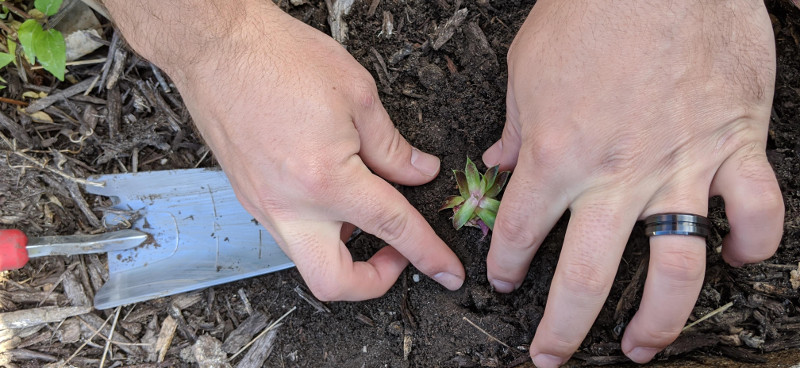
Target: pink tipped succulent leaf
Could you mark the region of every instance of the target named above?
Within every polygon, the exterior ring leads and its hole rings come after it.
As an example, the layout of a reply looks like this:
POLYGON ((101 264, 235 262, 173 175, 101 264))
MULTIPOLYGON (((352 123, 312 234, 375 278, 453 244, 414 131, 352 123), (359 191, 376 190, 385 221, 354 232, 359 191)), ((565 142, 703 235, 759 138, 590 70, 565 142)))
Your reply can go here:
POLYGON ((479 173, 474 163, 468 157, 465 171, 453 170, 456 179, 460 195, 448 197, 440 210, 453 209, 453 226, 457 229, 466 226, 480 228, 485 236, 493 228, 500 201, 495 198, 503 188, 508 180, 509 172, 499 172, 499 166, 489 168, 484 175, 479 173))
POLYGON ((491 187, 485 192, 485 197, 492 198, 496 197, 502 190, 506 184, 509 176, 511 172, 505 171, 497 174, 497 176, 491 187))

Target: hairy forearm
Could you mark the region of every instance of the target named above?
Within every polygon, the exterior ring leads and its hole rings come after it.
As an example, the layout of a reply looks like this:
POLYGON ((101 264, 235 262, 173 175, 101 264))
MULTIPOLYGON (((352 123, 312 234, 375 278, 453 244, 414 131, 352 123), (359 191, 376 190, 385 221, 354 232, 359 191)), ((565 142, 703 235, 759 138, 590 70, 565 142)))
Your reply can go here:
POLYGON ((103 3, 107 8, 118 28, 133 49, 166 71, 175 78, 188 67, 202 64, 207 55, 229 47, 246 27, 245 23, 251 18, 264 16, 268 18, 269 12, 280 11, 270 0, 246 0, 233 2, 225 0, 177 0, 173 1, 153 0, 104 0, 103 3))

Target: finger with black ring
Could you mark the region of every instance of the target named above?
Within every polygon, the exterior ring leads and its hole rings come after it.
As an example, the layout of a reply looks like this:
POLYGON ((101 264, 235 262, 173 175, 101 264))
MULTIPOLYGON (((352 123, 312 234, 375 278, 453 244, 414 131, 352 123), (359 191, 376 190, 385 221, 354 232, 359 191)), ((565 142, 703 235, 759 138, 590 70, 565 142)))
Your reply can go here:
MULTIPOLYGON (((668 206, 651 207, 645 214, 682 213, 677 216, 660 216, 673 219, 672 226, 664 226, 663 229, 674 229, 673 234, 696 234, 694 235, 650 235, 650 258, 643 296, 638 310, 627 327, 621 343, 622 351, 635 362, 642 363, 650 361, 653 356, 676 339, 684 325, 695 304, 702 286, 705 270, 706 238, 697 234, 706 234, 705 217, 694 219, 689 214, 705 215, 707 211, 707 195, 682 196, 683 200, 674 200, 678 195, 664 195, 663 198, 672 198, 668 206)), ((689 193, 702 193, 704 190, 697 190, 689 193)))

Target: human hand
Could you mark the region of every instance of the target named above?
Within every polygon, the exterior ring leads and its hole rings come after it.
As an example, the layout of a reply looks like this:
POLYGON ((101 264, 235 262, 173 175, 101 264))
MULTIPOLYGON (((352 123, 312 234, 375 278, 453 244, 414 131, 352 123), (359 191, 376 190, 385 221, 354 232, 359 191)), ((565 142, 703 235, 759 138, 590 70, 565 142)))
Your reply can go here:
MULTIPOLYGON (((336 41, 284 13, 270 1, 236 2, 244 13, 227 16, 232 5, 218 4, 209 17, 196 14, 213 2, 185 5, 194 15, 164 14, 152 9, 178 12, 185 7, 151 0, 151 12, 162 14, 163 28, 173 25, 172 16, 180 28, 192 23, 187 16, 228 21, 204 53, 187 58, 188 51, 164 50, 150 39, 133 40, 132 45, 167 71, 174 80, 199 130, 225 171, 245 209, 269 230, 283 250, 294 262, 314 295, 323 300, 361 300, 381 296, 391 287, 408 262, 449 289, 459 289, 466 275, 460 262, 417 211, 385 179, 405 185, 420 185, 433 179, 439 172, 439 159, 414 148, 398 133, 380 102, 372 76, 336 41), (349 222, 389 243, 366 262, 354 262, 340 235, 347 239, 349 222)), ((135 17, 106 2, 126 35, 136 34, 135 17)), ((178 36, 195 37, 191 29, 178 28, 178 36)), ((193 48, 192 41, 175 46, 193 48)))
MULTIPOLYGON (((498 292, 510 292, 519 287, 541 242, 567 208, 572 212, 543 316, 529 350, 537 367, 552 367, 566 362, 583 340, 606 300, 634 222, 656 213, 679 212, 706 215, 709 196, 722 195, 731 230, 723 242, 722 258, 734 267, 771 257, 780 242, 783 220, 783 200, 765 151, 775 72, 775 51, 770 20, 762 1, 693 2, 607 2, 538 0, 510 49, 506 124, 500 141, 485 151, 483 159, 487 166, 500 164, 502 169, 515 168, 497 216, 486 268, 489 280, 498 292)), ((622 351, 635 362, 646 362, 678 336, 696 301, 704 278, 706 246, 703 237, 670 235, 650 238, 650 264, 640 307, 628 325, 621 343, 622 351)))

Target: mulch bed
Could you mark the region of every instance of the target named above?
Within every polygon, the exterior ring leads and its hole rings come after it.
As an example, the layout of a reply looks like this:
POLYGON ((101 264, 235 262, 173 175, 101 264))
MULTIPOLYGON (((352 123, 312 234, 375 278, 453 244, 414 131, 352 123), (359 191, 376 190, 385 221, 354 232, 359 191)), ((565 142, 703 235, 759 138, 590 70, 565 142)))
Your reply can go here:
MULTIPOLYGON (((468 279, 460 291, 448 292, 410 266, 384 298, 356 303, 321 303, 308 293, 297 271, 289 270, 221 286, 109 310, 92 310, 90 301, 108 273, 103 255, 37 258, 20 270, 0 274, 0 367, 65 366, 161 367, 184 366, 284 366, 499 367, 530 366, 527 347, 542 315, 568 215, 553 230, 541 248, 521 289, 510 295, 494 294, 486 280, 484 262, 490 241, 475 229, 453 231, 447 215, 436 210, 455 185, 449 170, 463 167, 464 157, 477 158, 501 133, 505 114, 506 51, 534 1, 500 0, 465 2, 458 0, 417 1, 372 0, 356 2, 346 20, 349 27, 348 50, 373 74, 387 110, 400 131, 415 146, 442 157, 442 174, 428 185, 399 188, 464 262, 468 279)), ((94 57, 108 57, 104 63, 69 67, 69 82, 59 83, 41 70, 10 67, 0 72, 9 84, 0 94, 0 228, 19 228, 32 236, 104 233, 102 214, 109 201, 82 192, 83 178, 98 174, 216 166, 214 158, 197 133, 177 92, 153 65, 131 52, 108 23, 104 28, 107 44, 94 57), (45 92, 46 98, 23 97, 26 92, 45 92)), ((716 251, 728 230, 721 199, 712 200, 710 211, 715 228, 709 240, 706 282, 689 322, 709 317, 689 329, 655 359, 662 364, 686 365, 795 364, 800 362, 800 269, 800 12, 791 2, 772 0, 768 2, 778 46, 778 76, 767 152, 777 174, 786 202, 785 232, 778 254, 765 262, 736 269, 725 265, 716 251)), ((606 306, 569 365, 603 365, 628 363, 620 350, 621 331, 637 309, 646 273, 647 242, 638 227, 630 240, 606 306)), ((299 19, 329 34, 328 11, 324 1, 279 1, 281 6, 299 19)), ((348 242, 355 259, 366 259, 384 244, 366 233, 348 242)))

